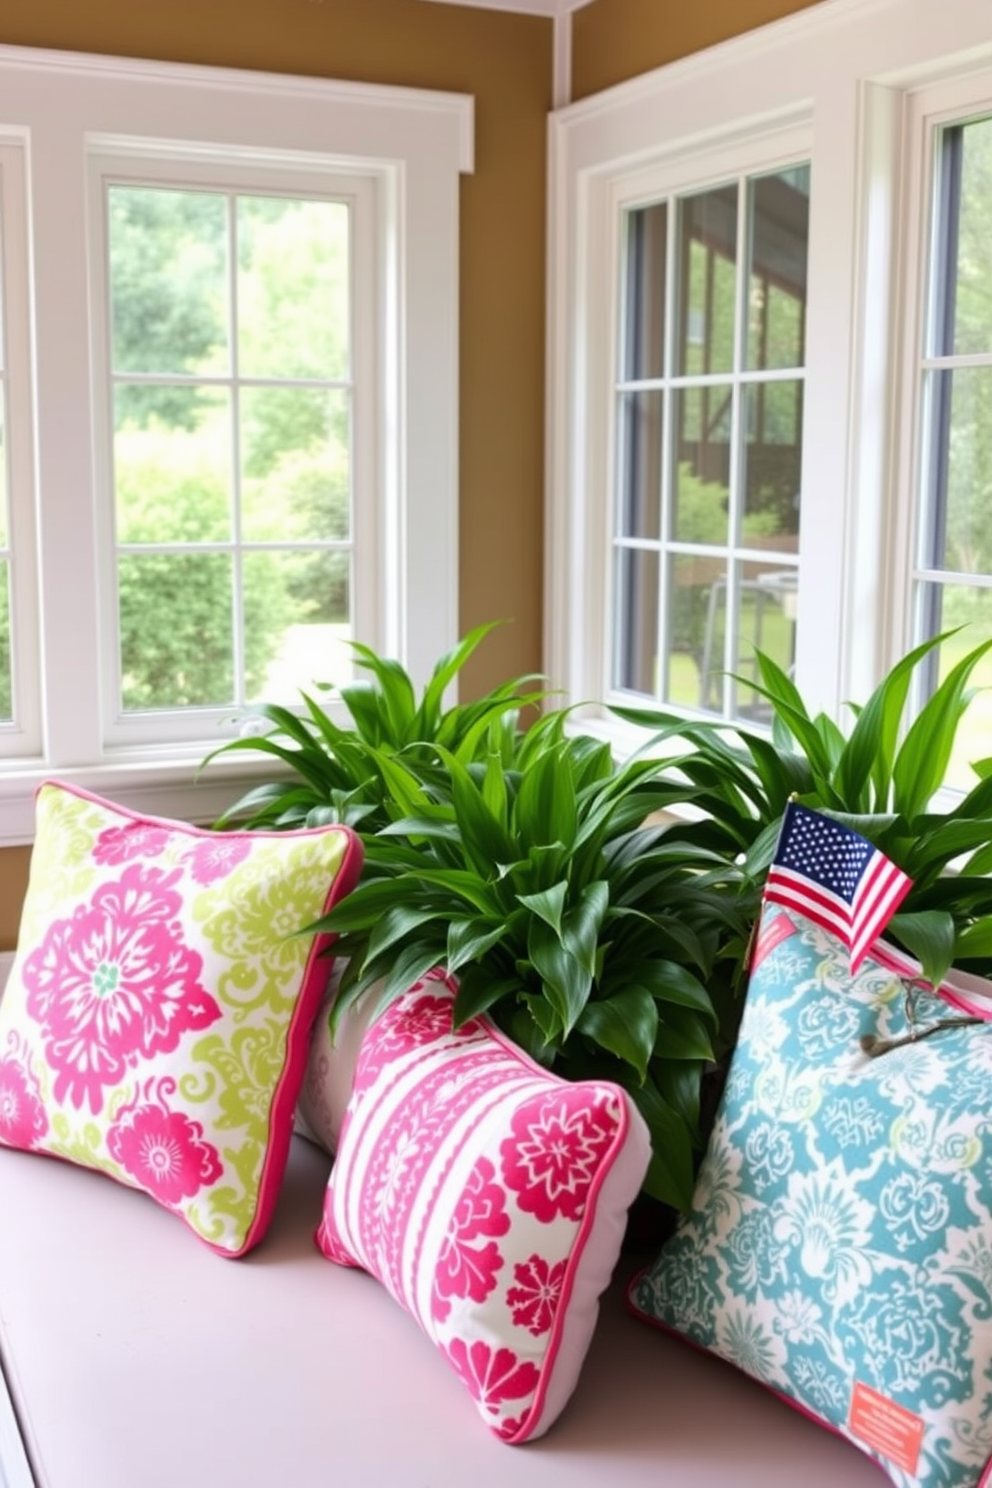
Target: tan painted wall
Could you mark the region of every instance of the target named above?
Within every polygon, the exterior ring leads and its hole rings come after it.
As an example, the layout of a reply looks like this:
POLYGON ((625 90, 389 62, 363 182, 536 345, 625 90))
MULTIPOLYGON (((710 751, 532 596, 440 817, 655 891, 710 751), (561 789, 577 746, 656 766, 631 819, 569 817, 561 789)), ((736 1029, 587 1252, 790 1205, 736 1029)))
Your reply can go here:
POLYGON ((576 100, 799 10, 819 0, 702 0, 689 6, 673 0, 596 0, 575 12, 573 20, 573 96, 576 100))

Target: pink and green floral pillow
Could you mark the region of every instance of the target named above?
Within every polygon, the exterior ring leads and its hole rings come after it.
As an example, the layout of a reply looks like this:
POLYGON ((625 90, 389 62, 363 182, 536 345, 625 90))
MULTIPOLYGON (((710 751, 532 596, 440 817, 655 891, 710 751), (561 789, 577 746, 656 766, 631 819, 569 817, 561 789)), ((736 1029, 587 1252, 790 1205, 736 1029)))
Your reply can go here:
POLYGON ((268 1225, 288 1154, 294 1108, 304 1073, 310 1029, 331 968, 327 938, 297 934, 350 889, 361 868, 361 842, 343 825, 281 833, 213 832, 170 820, 141 816, 55 780, 42 785, 36 799, 36 834, 16 956, 0 1008, 0 1145, 50 1155, 102 1172, 153 1197, 221 1255, 239 1257, 261 1240, 268 1225))
POLYGON ((647 1127, 622 1088, 606 1082, 567 1082, 536 1065, 483 1017, 453 1029, 455 982, 435 972, 394 1003, 365 1033, 325 1199, 317 1243, 328 1259, 370 1271, 413 1316, 458 1375, 492 1433, 507 1443, 520 1443, 547 1431, 575 1389, 598 1316, 598 1301, 617 1263, 629 1206, 643 1183, 651 1153, 647 1127))

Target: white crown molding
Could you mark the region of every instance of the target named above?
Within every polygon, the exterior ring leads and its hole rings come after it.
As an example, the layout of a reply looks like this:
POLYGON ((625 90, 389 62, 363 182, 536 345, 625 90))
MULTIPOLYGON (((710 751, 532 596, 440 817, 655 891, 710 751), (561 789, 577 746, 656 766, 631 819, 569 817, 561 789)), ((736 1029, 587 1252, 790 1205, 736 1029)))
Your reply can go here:
POLYGON ((433 3, 459 4, 477 8, 484 8, 525 13, 555 19, 569 15, 574 11, 592 2, 592 0, 433 0, 433 3))

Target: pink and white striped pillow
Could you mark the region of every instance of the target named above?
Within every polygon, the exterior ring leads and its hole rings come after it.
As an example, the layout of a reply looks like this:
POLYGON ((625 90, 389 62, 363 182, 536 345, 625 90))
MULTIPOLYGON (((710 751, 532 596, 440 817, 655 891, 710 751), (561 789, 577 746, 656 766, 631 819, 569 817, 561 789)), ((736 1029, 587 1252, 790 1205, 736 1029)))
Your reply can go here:
POLYGON ((483 1017, 453 1029, 454 980, 434 972, 392 1005, 365 1033, 316 1240, 328 1259, 373 1273, 411 1314, 460 1376, 488 1427, 505 1442, 520 1443, 548 1430, 574 1389, 597 1321, 599 1298, 616 1265, 630 1204, 641 1187, 651 1155, 648 1129, 623 1089, 608 1082, 568 1082, 539 1067, 483 1017))

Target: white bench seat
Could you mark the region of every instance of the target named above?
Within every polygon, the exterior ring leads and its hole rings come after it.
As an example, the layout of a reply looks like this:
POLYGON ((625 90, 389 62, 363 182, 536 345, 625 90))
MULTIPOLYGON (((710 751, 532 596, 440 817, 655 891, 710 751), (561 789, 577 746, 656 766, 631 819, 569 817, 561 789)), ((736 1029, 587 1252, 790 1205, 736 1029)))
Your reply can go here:
POLYGON ((412 1321, 371 1277, 326 1262, 313 1242, 329 1160, 302 1137, 294 1137, 289 1167, 272 1229, 260 1247, 242 1260, 222 1260, 149 1199, 95 1174, 43 1157, 0 1149, 0 1360, 24 1445, 24 1459, 0 1412, 0 1483, 15 1488, 42 1488, 508 1488, 826 1488, 880 1488, 887 1479, 870 1460, 730 1368, 626 1315, 621 1287, 638 1260, 623 1256, 574 1396, 544 1439, 512 1448, 489 1436, 463 1386, 412 1321))

